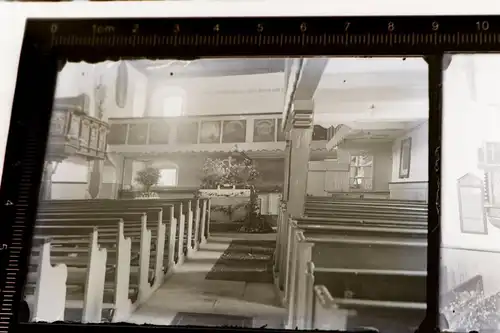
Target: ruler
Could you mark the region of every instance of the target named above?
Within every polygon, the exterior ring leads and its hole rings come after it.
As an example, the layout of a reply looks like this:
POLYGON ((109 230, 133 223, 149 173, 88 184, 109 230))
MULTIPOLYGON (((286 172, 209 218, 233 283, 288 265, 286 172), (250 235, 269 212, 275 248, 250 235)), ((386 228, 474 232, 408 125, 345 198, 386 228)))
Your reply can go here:
POLYGON ((500 21, 494 16, 469 17, 461 16, 412 17, 341 17, 265 18, 155 19, 131 19, 28 21, 27 34, 41 43, 44 47, 59 50, 63 52, 74 53, 97 48, 106 52, 120 52, 122 56, 138 56, 147 52, 149 56, 162 56, 167 49, 170 55, 183 57, 199 55, 211 56, 222 55, 284 55, 284 51, 288 55, 383 54, 429 54, 441 52, 493 51, 500 42, 500 21))

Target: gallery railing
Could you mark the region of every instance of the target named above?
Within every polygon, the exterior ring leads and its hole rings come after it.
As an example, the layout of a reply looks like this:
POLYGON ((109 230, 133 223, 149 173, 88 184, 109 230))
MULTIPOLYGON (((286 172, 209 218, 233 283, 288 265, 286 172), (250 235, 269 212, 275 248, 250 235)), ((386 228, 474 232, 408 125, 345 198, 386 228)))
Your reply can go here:
MULTIPOLYGON (((197 116, 187 116, 168 118, 109 118, 110 130, 108 143, 113 151, 143 150, 145 146, 153 146, 147 150, 157 148, 163 151, 168 147, 172 150, 185 151, 191 148, 195 150, 222 151, 229 151, 236 145, 245 150, 250 149, 283 150, 285 146, 285 138, 281 128, 282 115, 278 113, 262 113, 258 114, 211 115, 197 116)), ((315 124, 314 128, 313 141, 321 141, 326 142, 327 136, 327 129, 315 124)))

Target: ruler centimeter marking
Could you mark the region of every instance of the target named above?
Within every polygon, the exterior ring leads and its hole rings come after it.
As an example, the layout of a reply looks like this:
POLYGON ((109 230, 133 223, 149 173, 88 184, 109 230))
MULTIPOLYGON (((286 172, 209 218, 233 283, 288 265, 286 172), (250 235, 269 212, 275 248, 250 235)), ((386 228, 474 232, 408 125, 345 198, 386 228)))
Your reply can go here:
POLYGON ((280 34, 276 35, 225 35, 221 34, 211 35, 170 35, 150 34, 144 35, 140 34, 122 35, 115 34, 107 35, 92 35, 82 36, 74 34, 63 35, 53 34, 51 38, 51 46, 78 46, 101 47, 118 47, 129 46, 133 47, 144 46, 171 46, 175 47, 190 46, 235 46, 240 45, 263 46, 293 46, 297 47, 339 45, 380 45, 393 46, 397 44, 415 47, 422 45, 439 45, 456 46, 472 44, 480 45, 485 44, 497 44, 500 40, 500 33, 458 33, 412 33, 390 34, 328 34, 314 35, 302 34, 301 36, 280 34))

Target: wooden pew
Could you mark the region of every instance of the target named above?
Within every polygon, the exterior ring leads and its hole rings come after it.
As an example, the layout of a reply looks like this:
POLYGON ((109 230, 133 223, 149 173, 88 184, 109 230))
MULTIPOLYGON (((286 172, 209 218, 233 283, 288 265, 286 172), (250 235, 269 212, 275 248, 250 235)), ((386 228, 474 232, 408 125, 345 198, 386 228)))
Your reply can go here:
POLYGON ((315 285, 313 289, 313 295, 310 301, 314 310, 308 315, 306 321, 312 325, 315 329, 331 331, 339 330, 340 331, 355 331, 357 328, 364 332, 366 327, 371 328, 374 332, 403 333, 415 332, 417 328, 425 317, 426 311, 426 303, 368 301, 364 301, 344 299, 336 299, 331 295, 326 287, 322 285, 315 285), (365 320, 370 323, 367 327, 365 320), (392 321, 396 317, 399 321, 392 321), (352 310, 355 306, 357 310, 352 310), (359 320, 363 317, 363 321, 359 320))
MULTIPOLYGON (((307 197, 306 204, 305 213, 303 217, 293 217, 299 221, 303 218, 315 223, 328 224, 333 223, 337 224, 342 223, 361 226, 374 224, 386 227, 405 225, 403 226, 408 227, 427 228, 427 206, 426 202, 378 199, 341 198, 321 197, 307 197)), ((287 215, 283 210, 278 217, 278 227, 277 244, 275 256, 275 265, 276 283, 281 287, 285 282, 285 276, 283 272, 286 265, 284 259, 289 250, 288 239, 289 237, 287 215)))
POLYGON ((426 250, 428 245, 425 239, 410 239, 377 235, 367 236, 340 236, 326 235, 323 231, 312 237, 305 236, 303 231, 295 226, 293 230, 294 242, 291 254, 291 262, 289 308, 289 328, 310 329, 314 328, 314 279, 332 288, 333 298, 340 312, 335 312, 335 316, 345 316, 342 320, 331 325, 345 325, 339 329, 374 326, 384 332, 405 332, 414 331, 425 315, 426 250), (387 281, 391 283, 393 290, 387 291, 387 281), (345 285, 350 285, 350 294, 346 294, 345 285), (407 286, 411 286, 411 290, 402 292, 407 286))
MULTIPOLYGON (((107 252, 104 270, 103 295, 98 297, 108 310, 102 318, 107 321, 111 321, 115 318, 125 318, 132 312, 131 304, 136 300, 139 293, 138 286, 147 284, 147 274, 149 253, 147 245, 141 244, 146 249, 142 252, 138 246, 135 253, 140 252, 139 258, 131 258, 132 242, 126 235, 123 221, 117 218, 87 220, 79 219, 36 220, 44 224, 35 225, 35 241, 40 237, 52 237, 51 257, 54 263, 62 262, 68 264, 69 276, 69 286, 67 296, 67 301, 76 301, 80 300, 88 271, 89 249, 82 232, 86 228, 95 228, 98 232, 97 244, 107 252), (94 223, 101 223, 107 226, 101 228, 95 227, 94 223), (142 267, 131 272, 131 265, 142 267), (102 242, 108 239, 115 242, 102 242)), ((79 314, 78 309, 73 309, 68 315, 72 318, 78 318, 79 314)), ((37 249, 33 248, 31 258, 37 258, 37 249)))
POLYGON ((388 209, 395 210, 408 211, 427 212, 427 205, 407 203, 396 203, 386 202, 381 201, 375 202, 364 202, 360 200, 356 201, 346 202, 339 201, 341 202, 334 201, 330 202, 322 201, 307 201, 305 206, 309 208, 318 207, 326 207, 345 208, 349 208, 356 207, 359 209, 388 209))
POLYGON ((378 198, 360 198, 338 197, 316 196, 310 196, 306 198, 306 202, 319 202, 338 203, 361 204, 381 204, 396 206, 400 205, 408 207, 427 207, 427 203, 425 201, 407 200, 386 199, 378 198))
MULTIPOLYGON (((173 267, 174 258, 173 253, 177 251, 178 263, 184 259, 184 255, 197 249, 201 240, 204 238, 204 230, 203 226, 205 222, 200 221, 207 217, 207 200, 201 200, 204 204, 200 205, 200 199, 195 201, 195 213, 191 208, 191 201, 186 205, 184 211, 182 203, 178 204, 179 210, 179 217, 186 221, 186 226, 185 231, 179 230, 180 228, 176 228, 176 223, 170 223, 170 220, 175 221, 172 206, 175 206, 175 201, 160 204, 163 208, 150 208, 159 205, 158 200, 135 200, 126 202, 122 201, 118 202, 114 201, 101 202, 97 204, 92 200, 75 203, 66 201, 62 204, 58 205, 54 205, 49 202, 40 205, 39 214, 39 220, 45 219, 45 223, 55 226, 63 220, 67 223, 67 218, 73 217, 72 221, 77 213, 80 218, 85 217, 90 220, 83 224, 92 225, 98 219, 108 217, 125 217, 124 231, 127 235, 132 237, 131 242, 138 248, 137 244, 146 243, 148 241, 141 241, 142 226, 137 223, 133 224, 133 216, 139 212, 144 211, 156 220, 150 219, 149 224, 146 219, 146 232, 148 227, 157 227, 163 223, 163 231, 168 225, 164 222, 168 221, 170 225, 170 234, 184 235, 184 237, 177 237, 178 240, 183 238, 184 242, 178 242, 173 252, 172 246, 176 243, 171 241, 167 242, 163 238, 163 243, 169 243, 168 248, 165 244, 163 247, 169 256, 164 256, 156 250, 163 248, 158 244, 162 242, 156 235, 165 235, 165 232, 153 232, 153 235, 157 242, 153 242, 154 247, 153 256, 148 256, 147 260, 141 260, 144 267, 151 266, 147 264, 153 261, 155 272, 155 280, 159 285, 164 275, 158 272, 164 273, 160 268, 173 267), (165 219, 158 217, 158 213, 165 208, 170 208, 171 213, 169 218, 165 219), (160 260, 161 257, 168 257, 167 261, 162 264, 160 260), (52 221, 60 217, 60 221, 52 221), (187 215, 188 219, 182 217, 187 215), (138 236, 139 242, 136 241, 138 236), (148 207, 145 209, 141 207, 148 207)), ((57 247, 54 251, 56 255, 66 254, 66 260, 72 260, 72 264, 82 266, 85 260, 82 261, 82 255, 85 255, 85 241, 77 234, 71 236, 72 232, 65 228, 65 235, 58 235, 58 239, 53 241, 57 247), (67 253, 80 255, 80 258, 67 259, 67 253), (72 246, 66 249, 62 246, 68 246, 70 243, 72 246), (83 247, 75 250, 75 245, 83 247)), ((111 254, 117 251, 113 248, 117 241, 111 237, 116 231, 113 226, 103 225, 102 221, 99 222, 100 234, 99 239, 111 254)), ((108 282, 106 285, 104 300, 110 303, 114 300, 113 289, 113 285, 109 280, 111 275, 108 269, 108 282)), ((127 318, 119 315, 125 311, 117 311, 113 308, 114 312, 112 316, 115 321, 119 318, 127 318)), ((81 229, 82 220, 77 219, 73 229, 81 229)), ((130 258, 129 262, 133 265, 138 266, 140 261, 134 258, 130 258)), ((135 281, 129 277, 132 286, 139 284, 137 277, 135 281)), ((147 278, 142 277, 141 281, 147 281, 147 278)), ((136 249, 134 252, 145 252, 136 249)), ((72 314, 72 318, 79 317, 72 314)), ((169 237, 170 241, 175 237, 169 237)), ((132 288, 131 292, 134 293, 134 288, 132 288)), ((56 256, 55 261, 59 261, 56 256)), ((131 295, 133 299, 135 295, 131 295)), ((144 299, 148 297, 140 297, 144 299)), ((143 272, 146 270, 139 270, 143 272)))
MULTIPOLYGON (((78 237, 83 237, 87 234, 86 260, 84 264, 77 258, 61 254, 54 256, 51 252, 51 243, 46 239, 34 239, 32 252, 37 253, 31 257, 31 271, 28 275, 27 284, 25 291, 33 305, 33 316, 34 320, 47 321, 68 320, 87 322, 101 322, 103 316, 106 317, 115 310, 115 304, 103 304, 105 277, 106 272, 107 250, 98 245, 98 229, 91 226, 80 226, 78 237), (61 265, 52 268, 52 263, 61 265), (54 303, 54 307, 46 306, 54 303)), ((67 233, 67 226, 53 226, 48 234, 54 235, 67 233)), ((127 242, 121 233, 121 239, 119 243, 119 249, 126 249, 127 242)), ((116 224, 121 221, 115 220, 116 224)))
MULTIPOLYGON (((406 230, 412 229, 417 231, 406 232, 407 237, 418 237, 427 238, 427 224, 418 222, 416 223, 400 221, 369 220, 357 221, 348 219, 320 218, 309 218, 299 218, 295 220, 290 220, 301 227, 303 226, 312 225, 312 228, 321 228, 321 226, 327 227, 332 226, 331 230, 343 230, 342 227, 351 227, 355 228, 346 230, 360 230, 361 233, 369 234, 370 230, 381 231, 373 228, 392 228, 391 234, 402 228, 406 230)), ((285 290, 285 301, 288 294, 286 289, 288 273, 287 273, 290 266, 290 259, 289 254, 291 250, 290 242, 292 237, 291 230, 291 222, 285 223, 281 222, 280 231, 278 243, 280 248, 280 255, 276 270, 279 275, 277 282, 281 288, 285 290)), ((326 232, 329 233, 328 229, 326 232)))
MULTIPOLYGON (((184 249, 183 253, 187 255, 197 249, 200 244, 204 244, 208 236, 209 229, 210 205, 210 199, 197 199, 190 198, 184 199, 167 200, 163 199, 139 200, 114 200, 108 199, 86 200, 70 200, 44 201, 39 204, 39 209, 57 209, 65 207, 70 208, 75 205, 82 207, 105 209, 108 207, 162 207, 163 205, 180 204, 180 209, 175 208, 177 212, 176 216, 178 220, 184 219, 184 224, 181 223, 177 231, 178 236, 180 231, 183 235, 186 232, 192 235, 190 243, 186 237, 181 244, 178 244, 178 248, 184 249), (200 213, 196 213, 196 209, 201 209, 200 213), (197 220, 193 218, 200 216, 197 220)), ((179 260, 184 260, 183 255, 179 260)))
POLYGON ((64 321, 66 305, 66 288, 68 273, 68 267, 63 263, 52 265, 51 254, 51 247, 50 238, 43 238, 33 242, 33 247, 40 247, 39 256, 30 264, 37 273, 35 276, 28 276, 24 292, 26 296, 26 299, 31 308, 31 317, 33 321, 45 321, 49 322, 58 321, 64 321), (33 277, 35 282, 34 286, 29 286, 33 281, 33 277), (52 306, 45 306, 49 304, 52 306))
POLYGON ((381 225, 373 224, 370 226, 353 226, 349 224, 337 224, 333 223, 325 224, 308 223, 308 219, 294 220, 290 219, 288 233, 287 244, 289 244, 287 253, 280 264, 282 265, 281 269, 285 272, 284 280, 285 302, 288 301, 289 291, 288 289, 290 281, 292 261, 292 254, 297 230, 300 230, 305 236, 312 237, 328 237, 332 236, 351 237, 369 237, 417 239, 427 240, 427 229, 419 228, 409 228, 393 226, 389 227, 381 225))
POLYGON ((81 213, 95 213, 100 212, 104 213, 121 212, 143 212, 148 215, 152 215, 148 219, 148 227, 162 231, 157 234, 164 235, 163 228, 170 231, 164 240, 158 238, 152 248, 153 249, 159 248, 159 243, 165 243, 163 266, 166 274, 166 269, 174 266, 178 257, 178 249, 176 246, 177 241, 175 237, 170 237, 178 232, 178 219, 174 217, 175 213, 174 210, 176 206, 173 203, 159 207, 136 207, 115 207, 112 205, 107 205, 103 207, 92 207, 78 205, 77 207, 71 207, 67 206, 61 207, 43 207, 38 210, 38 214, 63 213, 65 212, 70 213, 76 212, 81 213), (162 225, 154 225, 156 220, 160 221, 160 216, 155 216, 156 214, 161 216, 162 225))
POLYGON ((306 208, 304 216, 307 217, 328 217, 349 218, 362 219, 375 218, 387 220, 394 220, 399 221, 407 219, 412 221, 427 222, 427 212, 423 213, 416 213, 392 211, 384 211, 373 209, 364 211, 358 208, 351 207, 347 209, 323 207, 325 208, 318 208, 312 209, 306 208))
MULTIPOLYGON (((127 210, 116 210, 111 208, 96 210, 76 209, 68 210, 64 209, 58 210, 42 210, 38 212, 38 219, 60 219, 85 218, 90 221, 101 218, 122 218, 124 222, 126 236, 131 237, 134 249, 141 243, 141 220, 144 213, 146 215, 147 227, 152 232, 151 237, 151 246, 149 266, 150 273, 149 280, 161 284, 167 269, 174 267, 165 264, 164 257, 169 255, 169 248, 171 244, 166 243, 166 239, 172 242, 175 242, 174 238, 166 234, 166 230, 170 228, 170 223, 177 223, 173 215, 172 207, 169 214, 164 214, 162 208, 130 208, 127 210)), ((114 239, 100 239, 101 243, 105 242, 111 245, 114 245, 114 239)), ((98 227, 105 227, 102 224, 98 227)), ((136 248, 133 253, 137 253, 136 248)))
MULTIPOLYGON (((165 244, 160 244, 160 251, 151 254, 151 244, 156 245, 159 220, 153 220, 148 223, 147 216, 143 213, 124 212, 120 213, 113 212, 109 213, 77 212, 68 213, 53 213, 49 214, 39 213, 35 230, 36 235, 46 236, 50 231, 52 226, 67 226, 66 235, 60 235, 54 238, 55 242, 63 247, 53 248, 53 251, 65 251, 69 253, 77 253, 85 260, 85 248, 75 249, 71 244, 78 244, 72 234, 78 233, 81 226, 97 226, 99 231, 99 245, 107 249, 110 256, 107 263, 107 271, 105 303, 114 297, 115 266, 119 259, 110 253, 117 254, 117 239, 118 229, 117 218, 122 220, 124 227, 124 236, 131 238, 132 254, 129 259, 130 269, 130 282, 129 289, 131 293, 130 297, 132 301, 141 303, 149 297, 155 288, 161 284, 163 276, 162 262, 163 258, 162 250, 165 244), (160 265, 156 266, 157 259, 161 259, 160 265), (70 241, 66 240, 69 235, 70 241), (156 278, 160 279, 154 283, 156 278), (161 257, 157 258, 158 253, 161 257)), ((157 211, 155 215, 158 218, 157 211)))

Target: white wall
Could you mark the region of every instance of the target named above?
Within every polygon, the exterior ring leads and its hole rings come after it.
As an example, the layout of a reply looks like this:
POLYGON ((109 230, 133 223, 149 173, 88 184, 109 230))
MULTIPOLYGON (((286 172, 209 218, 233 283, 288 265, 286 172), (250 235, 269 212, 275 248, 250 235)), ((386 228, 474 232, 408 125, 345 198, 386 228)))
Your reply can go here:
POLYGON ((146 94, 148 81, 146 76, 127 63, 128 75, 128 84, 126 104, 122 109, 116 105, 115 94, 117 71, 119 62, 109 62, 101 63, 95 65, 82 62, 78 63, 67 63, 63 69, 59 74, 57 84, 55 97, 73 97, 85 93, 90 97, 89 112, 90 116, 96 116, 95 87, 100 83, 106 87, 106 97, 103 104, 104 113, 103 120, 112 117, 142 117, 146 107, 146 94))
MULTIPOLYGON (((500 129, 500 122, 495 127, 490 124, 495 122, 493 115, 500 112, 473 100, 470 93, 471 87, 467 70, 469 56, 454 56, 450 67, 444 74, 444 91, 442 167, 442 232, 443 236, 442 240, 444 245, 484 249, 495 249, 500 250, 500 230, 489 225, 489 235, 482 235, 464 234, 460 232, 459 208, 458 203, 457 180, 468 173, 473 173, 482 178, 485 173, 477 167, 478 150, 484 137, 491 138, 500 129)), ((487 83, 485 78, 483 84, 487 83)))
POLYGON ((414 200, 427 201, 428 195, 428 121, 425 121, 400 137, 394 140, 392 147, 392 163, 389 167, 391 171, 391 181, 389 184, 390 198, 398 200, 414 200), (401 147, 401 142, 407 138, 411 138, 411 150, 409 174, 409 178, 399 178, 401 147))
POLYGON ((395 140, 394 141, 392 147, 392 171, 391 182, 405 182, 428 181, 428 121, 426 121, 395 140), (401 148, 401 142, 405 139, 411 137, 411 147, 410 170, 409 178, 399 178, 399 172, 401 148))
POLYGON ((349 164, 338 160, 334 161, 310 161, 308 165, 309 170, 308 174, 307 191, 307 195, 318 196, 327 196, 329 192, 349 192, 349 164))
POLYGON ((58 164, 57 168, 55 172, 52 177, 52 182, 87 182, 88 178, 88 165, 86 161, 82 158, 75 157, 71 157, 58 164))
POLYGON ((56 171, 52 176, 51 198, 56 200, 61 199, 84 199, 86 195, 88 186, 88 175, 89 171, 87 162, 83 158, 71 157, 58 164, 56 171))
POLYGON ((283 73, 275 74, 241 75, 218 78, 176 79, 167 78, 151 80, 147 108, 148 115, 158 117, 163 115, 163 101, 166 97, 174 95, 184 97, 183 112, 186 115, 226 114, 269 113, 282 112, 284 94, 281 90, 283 83, 283 73), (276 85, 277 79, 281 85, 276 85))
MULTIPOLYGON (((478 61, 483 55, 463 56, 465 55, 454 56, 448 70, 444 72, 443 123, 441 189, 441 229, 442 239, 441 262, 450 273, 449 282, 451 287, 478 274, 483 276, 486 294, 492 294, 500 291, 500 271, 495 263, 500 262, 500 231, 488 223, 488 235, 462 233, 460 227, 459 200, 456 180, 468 173, 473 173, 482 178, 484 172, 477 168, 477 152, 482 140, 486 138, 490 139, 496 135, 498 141, 498 130, 500 124, 495 114, 499 114, 500 110, 476 101, 472 92, 474 80, 478 90, 488 89, 489 82, 487 76, 497 76, 497 72, 492 70, 491 63, 489 70, 482 73, 486 76, 481 79, 472 77, 482 74, 473 70, 472 56, 478 61)), ((497 55, 497 65, 500 65, 500 60, 497 55)), ((494 96, 489 96, 489 104, 494 96)), ((498 92, 491 92, 497 96, 498 92)))
POLYGON ((326 162, 322 161, 309 161, 308 166, 307 187, 306 191, 307 195, 318 196, 326 196, 327 192, 325 191, 326 179, 326 171, 327 167, 326 162))
POLYGON ((116 179, 116 172, 115 167, 108 162, 104 164, 102 178, 102 182, 98 197, 99 199, 107 198, 111 199, 115 198, 115 190, 118 185, 117 180, 119 183, 120 179, 116 179))

